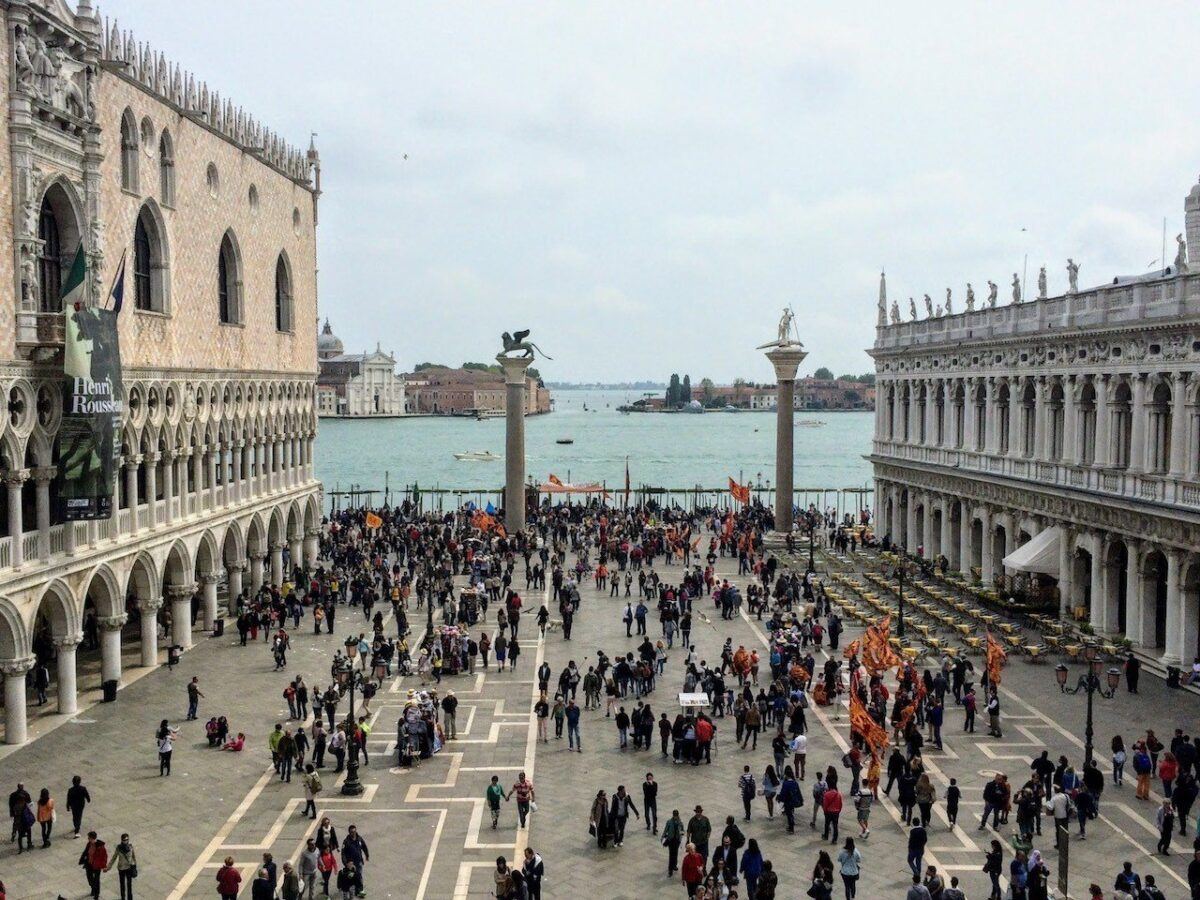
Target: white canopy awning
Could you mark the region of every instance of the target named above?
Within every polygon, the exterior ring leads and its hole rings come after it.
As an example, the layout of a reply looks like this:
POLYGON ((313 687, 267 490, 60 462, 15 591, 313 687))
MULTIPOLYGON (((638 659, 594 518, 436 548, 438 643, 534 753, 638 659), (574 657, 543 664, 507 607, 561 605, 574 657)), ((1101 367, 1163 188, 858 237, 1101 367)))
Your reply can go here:
POLYGON ((1059 578, 1059 555, 1060 531, 1058 527, 1049 527, 1039 533, 1030 540, 1003 559, 1003 565, 1007 568, 1024 572, 1044 574, 1055 578, 1059 578))

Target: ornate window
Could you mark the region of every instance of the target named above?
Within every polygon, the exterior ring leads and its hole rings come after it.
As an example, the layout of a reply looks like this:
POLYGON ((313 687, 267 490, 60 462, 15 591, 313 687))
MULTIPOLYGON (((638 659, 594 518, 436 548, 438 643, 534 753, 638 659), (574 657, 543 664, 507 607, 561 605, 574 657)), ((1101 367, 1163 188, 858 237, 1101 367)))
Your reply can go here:
POLYGON ((175 167, 173 151, 173 143, 168 131, 164 128, 159 141, 160 200, 164 206, 173 206, 175 201, 175 167))
POLYGON ((40 302, 40 311, 45 312, 58 311, 61 307, 62 269, 62 255, 61 238, 58 221, 49 196, 43 198, 39 217, 38 234, 41 244, 38 259, 38 267, 40 302))
POLYGON ((131 111, 126 109, 122 117, 121 128, 121 185, 124 190, 138 192, 138 127, 131 111))
POLYGON ((132 263, 132 283, 134 306, 138 310, 164 313, 168 311, 167 297, 169 284, 165 232, 161 219, 152 205, 153 201, 147 201, 140 210, 134 227, 132 263))
POLYGON ((217 276, 219 321, 223 324, 242 324, 241 308, 241 280, 239 259, 235 242, 231 230, 223 236, 219 250, 217 276))
POLYGON ((278 258, 275 273, 275 314, 277 331, 284 332, 290 332, 293 328, 292 291, 290 274, 285 255, 281 253, 278 258))
POLYGON ((209 162, 206 169, 206 182, 208 190, 211 196, 215 198, 218 194, 220 181, 219 174, 217 167, 214 163, 209 162))

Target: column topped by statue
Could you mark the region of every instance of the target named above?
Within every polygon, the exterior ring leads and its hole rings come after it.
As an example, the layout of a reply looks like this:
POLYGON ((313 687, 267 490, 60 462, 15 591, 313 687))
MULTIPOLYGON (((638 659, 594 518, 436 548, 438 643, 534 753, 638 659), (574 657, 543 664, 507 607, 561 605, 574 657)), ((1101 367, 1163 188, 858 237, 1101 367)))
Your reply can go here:
POLYGON ((798 333, 794 324, 795 314, 790 307, 784 308, 778 327, 777 340, 757 347, 767 351, 765 355, 774 365, 777 381, 795 381, 798 365, 806 358, 807 354, 798 338, 798 333))
POLYGON ((551 359, 534 343, 527 340, 531 330, 526 329, 510 333, 505 331, 502 335, 503 350, 495 357, 504 372, 506 384, 523 384, 526 370, 533 362, 536 354, 540 353, 544 358, 551 359))

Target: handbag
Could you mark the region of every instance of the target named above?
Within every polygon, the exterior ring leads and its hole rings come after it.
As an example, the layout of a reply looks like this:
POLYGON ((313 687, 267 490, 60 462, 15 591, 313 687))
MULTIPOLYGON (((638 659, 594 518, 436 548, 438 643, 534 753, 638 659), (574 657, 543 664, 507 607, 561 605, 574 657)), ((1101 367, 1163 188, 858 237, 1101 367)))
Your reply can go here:
POLYGON ((138 868, 136 864, 134 864, 128 869, 129 877, 134 879, 138 877, 138 868))
POLYGON ((531 800, 530 805, 530 812, 536 812, 538 808, 536 802, 531 800))

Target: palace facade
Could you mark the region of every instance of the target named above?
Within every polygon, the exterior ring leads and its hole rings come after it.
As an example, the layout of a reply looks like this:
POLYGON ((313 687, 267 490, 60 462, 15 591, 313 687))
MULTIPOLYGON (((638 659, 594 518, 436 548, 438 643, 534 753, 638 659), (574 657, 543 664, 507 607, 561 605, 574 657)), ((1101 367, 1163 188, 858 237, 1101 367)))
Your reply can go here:
POLYGON ((8 116, 0 142, 0 278, 9 288, 7 312, 0 315, 0 378, 9 409, 0 432, 0 669, 4 676, 4 740, 18 744, 27 738, 26 676, 39 660, 50 672, 52 709, 73 715, 80 695, 121 679, 126 667, 159 665, 164 643, 185 649, 222 619, 221 598, 283 580, 288 565, 316 555, 321 492, 312 467, 316 362, 316 227, 320 162, 314 146, 300 151, 152 48, 98 17, 89 0, 8 0, 2 10, 0 90, 8 116), (59 504, 64 335, 63 292, 78 247, 87 258, 86 304, 105 304, 122 255, 126 263, 124 304, 118 318, 125 406, 111 519, 64 522, 59 504))
MULTIPOLYGON (((1055 296, 900 323, 894 306, 889 324, 883 291, 875 347, 878 398, 872 459, 876 483, 876 530, 912 553, 946 557, 950 566, 990 584, 1017 571, 1031 573, 1057 593, 1060 615, 1091 623, 1097 633, 1126 636, 1142 653, 1167 665, 1188 665, 1200 652, 1200 287, 1200 272, 1190 272, 1182 242, 1175 265, 1161 271, 1055 296)), ((1200 247, 1200 185, 1195 185, 1185 203, 1187 242, 1200 247)))

